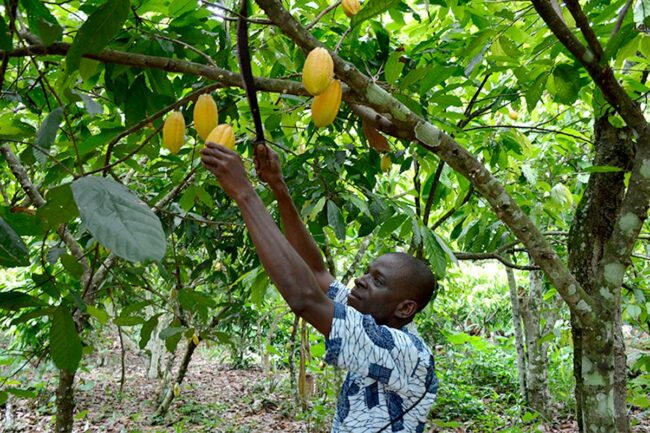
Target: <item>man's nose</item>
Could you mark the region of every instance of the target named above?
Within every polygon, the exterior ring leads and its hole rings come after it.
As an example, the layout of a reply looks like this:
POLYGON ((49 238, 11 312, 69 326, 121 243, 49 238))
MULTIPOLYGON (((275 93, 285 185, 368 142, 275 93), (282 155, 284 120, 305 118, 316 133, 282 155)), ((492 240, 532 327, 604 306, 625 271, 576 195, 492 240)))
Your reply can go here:
POLYGON ((356 278, 354 281, 355 285, 365 287, 365 283, 363 279, 363 277, 359 277, 361 278, 356 278))

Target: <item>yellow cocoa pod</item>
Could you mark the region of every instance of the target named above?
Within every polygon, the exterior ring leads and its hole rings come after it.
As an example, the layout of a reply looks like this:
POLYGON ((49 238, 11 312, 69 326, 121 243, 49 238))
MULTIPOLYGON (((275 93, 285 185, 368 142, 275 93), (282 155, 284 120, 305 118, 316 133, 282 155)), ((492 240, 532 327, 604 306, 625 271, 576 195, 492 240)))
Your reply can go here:
POLYGON ((312 119, 317 127, 323 127, 332 123, 336 117, 339 110, 342 96, 342 87, 339 80, 333 80, 327 89, 319 95, 315 96, 311 106, 312 114, 312 119))
POLYGON ((198 346, 200 341, 197 335, 195 334, 193 334, 192 339, 193 344, 196 346, 198 346))
POLYGON ((513 110, 509 110, 509 111, 508 115, 510 119, 515 120, 516 120, 520 117, 519 116, 517 112, 513 110))
POLYGON ((333 79, 333 61, 330 55, 326 49, 319 47, 312 50, 307 57, 303 69, 302 80, 305 87, 308 92, 313 95, 319 95, 327 89, 333 79))
POLYGON ((218 124, 218 111, 217 106, 213 98, 208 94, 201 94, 198 98, 193 111, 194 126, 201 139, 205 140, 209 134, 218 124))
POLYGON ((211 142, 217 143, 229 148, 229 149, 234 150, 235 148, 235 138, 233 130, 231 126, 227 124, 220 124, 211 131, 206 139, 206 143, 211 142))
POLYGON ((389 172, 392 166, 392 162, 390 156, 388 155, 383 155, 381 158, 380 167, 383 172, 389 172))
POLYGON ((163 126, 163 144, 172 154, 176 154, 184 143, 185 123, 183 116, 179 111, 173 111, 166 119, 163 126))
POLYGON ((351 18, 359 12, 361 6, 359 0, 342 0, 342 6, 343 10, 348 17, 351 18))

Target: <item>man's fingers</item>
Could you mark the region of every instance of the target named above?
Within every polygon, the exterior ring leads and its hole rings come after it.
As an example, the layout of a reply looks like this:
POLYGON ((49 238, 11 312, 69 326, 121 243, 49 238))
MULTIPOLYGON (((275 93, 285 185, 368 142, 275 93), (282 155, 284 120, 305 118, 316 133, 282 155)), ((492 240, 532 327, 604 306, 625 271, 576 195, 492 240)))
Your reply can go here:
POLYGON ((203 154, 201 157, 201 161, 206 168, 214 167, 215 168, 219 166, 221 161, 219 161, 221 160, 210 155, 203 154))
POLYGON ((234 154, 236 153, 232 150, 226 147, 221 144, 213 142, 206 142, 206 148, 208 148, 219 152, 223 154, 234 154))

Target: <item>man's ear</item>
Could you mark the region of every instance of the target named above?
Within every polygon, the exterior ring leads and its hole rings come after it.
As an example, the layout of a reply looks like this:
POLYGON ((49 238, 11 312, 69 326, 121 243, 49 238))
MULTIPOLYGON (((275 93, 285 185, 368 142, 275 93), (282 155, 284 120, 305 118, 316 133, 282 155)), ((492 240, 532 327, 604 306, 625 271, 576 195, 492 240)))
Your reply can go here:
POLYGON ((396 316, 402 319, 406 319, 410 318, 417 312, 418 306, 417 302, 410 300, 405 300, 400 302, 397 307, 395 313, 396 316))

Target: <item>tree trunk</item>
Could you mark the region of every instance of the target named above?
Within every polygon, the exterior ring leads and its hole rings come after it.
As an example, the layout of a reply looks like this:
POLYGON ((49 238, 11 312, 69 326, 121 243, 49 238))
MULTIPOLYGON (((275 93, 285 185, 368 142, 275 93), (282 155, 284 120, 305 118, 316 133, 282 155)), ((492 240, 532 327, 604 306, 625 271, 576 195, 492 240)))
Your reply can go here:
POLYGON ((577 209, 568 237, 569 267, 587 293, 599 304, 597 315, 599 322, 596 326, 585 326, 573 316, 571 321, 574 346, 574 375, 576 379, 576 411, 580 432, 591 433, 629 433, 629 424, 626 405, 626 378, 625 353, 620 320, 620 288, 612 294, 601 290, 599 265, 604 253, 604 247, 611 235, 620 210, 625 190, 624 172, 630 170, 633 154, 631 135, 629 131, 611 126, 606 115, 594 121, 595 151, 594 166, 612 166, 622 168, 621 172, 593 173, 577 209))
POLYGON ((538 271, 530 271, 529 276, 530 285, 528 297, 522 296, 520 307, 523 320, 526 343, 527 363, 526 391, 528 404, 547 420, 551 420, 550 393, 548 387, 548 360, 547 355, 548 343, 541 342, 545 330, 542 321, 542 274, 538 271))
POLYGON ((75 372, 70 372, 66 370, 59 370, 59 382, 56 393, 56 414, 55 433, 71 433, 72 431, 74 419, 73 416, 75 404, 74 399, 74 386, 75 372))
POLYGON ((155 413, 155 417, 164 417, 167 413, 171 404, 176 396, 175 389, 178 389, 182 383, 186 374, 193 354, 197 346, 192 340, 189 340, 182 360, 176 376, 173 381, 171 381, 164 391, 162 400, 155 413))
POLYGON ((523 399, 527 399, 526 387, 526 365, 524 343, 521 322, 521 315, 518 297, 516 281, 513 269, 506 266, 512 309, 512 313, 515 337, 515 344, 517 356, 517 361, 519 380, 519 387, 521 396, 523 399))
MULTIPOLYGON (((160 379, 162 376, 167 352, 165 345, 165 341, 158 337, 160 333, 173 318, 171 314, 164 314, 158 318, 156 326, 152 332, 149 339, 146 344, 144 350, 147 355, 146 369, 147 378, 152 379, 160 379)), ((147 306, 145 310, 147 316, 150 317, 156 313, 151 306, 147 306)), ((153 300, 153 295, 149 292, 145 292, 145 300, 153 300)))

